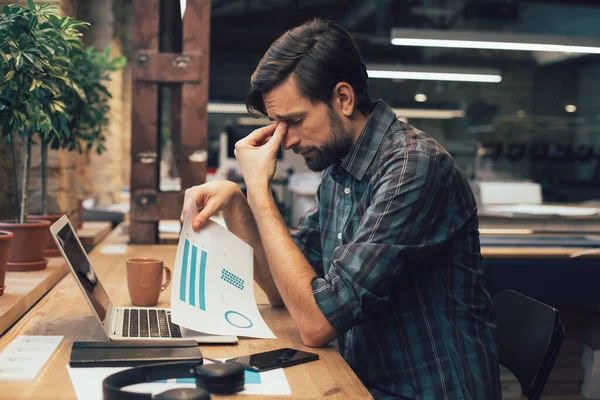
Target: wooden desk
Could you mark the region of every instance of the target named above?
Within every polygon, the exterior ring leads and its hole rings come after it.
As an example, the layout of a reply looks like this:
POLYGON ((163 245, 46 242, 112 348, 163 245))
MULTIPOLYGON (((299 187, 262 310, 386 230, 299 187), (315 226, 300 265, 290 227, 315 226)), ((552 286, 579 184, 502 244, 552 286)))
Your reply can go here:
POLYGON ((482 246, 481 251, 482 255, 487 259, 495 259, 508 258, 512 259, 516 258, 525 259, 531 258, 538 259, 596 259, 600 258, 600 249, 560 247, 485 247, 482 246))
POLYGON ((600 280, 600 248, 556 247, 492 247, 482 246, 481 251, 485 259, 485 273, 486 287, 492 296, 506 289, 512 289, 554 306, 578 304, 600 304, 600 292, 596 285, 600 280))
POLYGON ((45 269, 38 271, 17 272, 11 271, 7 272, 5 281, 6 289, 3 296, 0 297, 0 335, 4 333, 14 323, 31 307, 39 300, 56 284, 68 273, 68 267, 62 258, 53 257, 48 259, 48 265, 45 269))
POLYGON ((90 251, 98 244, 111 232, 112 228, 112 223, 108 221, 84 221, 82 227, 83 228, 78 229, 77 232, 78 236, 84 247, 88 251, 90 251))
MULTIPOLYGON (((73 277, 70 273, 55 287, 11 329, 0 340, 0 351, 19 335, 64 335, 63 341, 33 383, 14 383, 0 382, 0 399, 74 399, 75 394, 66 368, 72 341, 104 340, 101 328, 94 318, 73 277)), ((303 346, 298 332, 287 310, 272 308, 266 304, 266 297, 260 290, 256 290, 259 307, 266 321, 278 338, 274 340, 254 339, 240 339, 239 345, 202 345, 202 351, 206 357, 234 357, 284 347, 291 347, 317 352, 321 360, 288 368, 285 372, 292 390, 292 397, 314 398, 326 397, 334 399, 359 398, 371 398, 367 390, 334 348, 311 349, 303 346)), ((101 250, 104 244, 123 244, 128 239, 115 231, 91 253, 90 258, 93 265, 102 281, 109 296, 115 305, 130 305, 126 286, 125 261, 128 257, 144 256, 161 258, 171 268, 176 248, 170 245, 156 246, 126 246, 126 254, 102 254, 101 250)), ((161 294, 159 306, 167 306, 170 294, 168 290, 161 294)), ((261 397, 245 396, 238 399, 261 397)))
POLYGON ((587 216, 583 217, 566 217, 543 215, 536 216, 532 215, 491 213, 484 209, 478 212, 480 229, 527 229, 539 232, 550 232, 571 233, 575 232, 586 233, 600 233, 600 215, 587 216))

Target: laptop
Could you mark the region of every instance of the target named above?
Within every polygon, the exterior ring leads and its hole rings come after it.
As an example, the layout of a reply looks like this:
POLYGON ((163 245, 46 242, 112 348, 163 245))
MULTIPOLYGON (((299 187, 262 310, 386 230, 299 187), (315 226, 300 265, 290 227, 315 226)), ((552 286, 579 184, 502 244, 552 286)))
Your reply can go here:
POLYGON ((67 216, 64 215, 50 227, 51 233, 59 249, 70 268, 93 313, 102 326, 107 339, 114 341, 125 340, 155 340, 159 341, 172 340, 195 340, 199 343, 237 343, 237 336, 212 335, 186 329, 175 324, 171 320, 171 310, 163 308, 143 307, 115 307, 110 300, 91 264, 88 257, 67 216))

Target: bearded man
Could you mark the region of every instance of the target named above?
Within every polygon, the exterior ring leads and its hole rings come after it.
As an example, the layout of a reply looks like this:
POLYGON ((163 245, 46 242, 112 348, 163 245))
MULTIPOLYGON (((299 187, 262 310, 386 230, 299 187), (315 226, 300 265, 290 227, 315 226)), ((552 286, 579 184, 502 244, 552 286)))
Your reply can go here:
POLYGON ((366 67, 353 39, 343 27, 326 20, 313 20, 286 32, 271 45, 253 73, 247 103, 250 113, 266 115, 275 123, 255 131, 237 143, 235 151, 246 184, 247 198, 236 184, 227 181, 213 182, 187 189, 183 215, 194 202, 200 211, 192 226, 197 230, 214 214, 221 211, 229 230, 254 247, 255 278, 273 305, 287 307, 306 346, 325 346, 337 338, 342 356, 376 398, 436 399, 497 399, 501 396, 492 301, 484 286, 484 264, 480 249, 476 203, 466 179, 451 157, 431 136, 401 121, 383 101, 371 102, 366 67), (296 233, 290 235, 270 191, 279 146, 303 155, 310 170, 324 171, 314 207, 304 216, 296 233))

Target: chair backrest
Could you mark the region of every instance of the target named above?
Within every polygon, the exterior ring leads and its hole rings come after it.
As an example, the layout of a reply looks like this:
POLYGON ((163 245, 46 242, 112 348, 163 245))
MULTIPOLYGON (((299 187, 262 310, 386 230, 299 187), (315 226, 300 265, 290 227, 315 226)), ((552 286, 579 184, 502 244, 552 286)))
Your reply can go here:
POLYGON ((494 297, 494 303, 497 321, 496 340, 500 364, 504 366, 514 374, 520 383, 524 395, 531 399, 539 399, 541 395, 563 340, 564 328, 557 310, 552 307, 512 290, 505 290, 494 297))

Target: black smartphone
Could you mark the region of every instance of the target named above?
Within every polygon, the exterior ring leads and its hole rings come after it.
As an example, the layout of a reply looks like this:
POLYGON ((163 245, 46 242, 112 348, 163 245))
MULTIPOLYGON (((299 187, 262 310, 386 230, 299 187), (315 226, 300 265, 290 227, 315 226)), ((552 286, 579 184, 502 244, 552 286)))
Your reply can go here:
POLYGON ((275 350, 246 356, 238 357, 226 360, 228 362, 239 364, 243 366, 246 369, 258 372, 295 365, 319 359, 319 355, 290 348, 283 348, 275 350))

